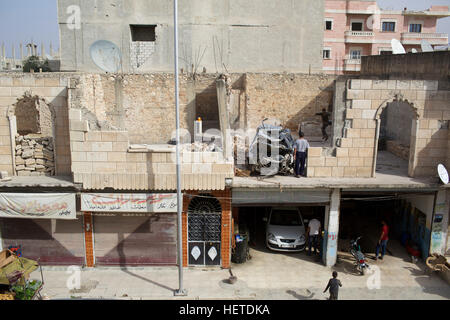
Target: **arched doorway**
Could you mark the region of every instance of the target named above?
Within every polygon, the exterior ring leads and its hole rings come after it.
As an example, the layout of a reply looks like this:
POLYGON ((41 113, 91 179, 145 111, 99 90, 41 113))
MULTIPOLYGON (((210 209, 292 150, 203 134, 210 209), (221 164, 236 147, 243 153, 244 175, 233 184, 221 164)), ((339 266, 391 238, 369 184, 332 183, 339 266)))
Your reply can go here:
POLYGON ((188 265, 221 265, 221 228, 222 208, 218 199, 209 194, 202 194, 193 198, 190 202, 188 208, 188 265))
POLYGON ((398 96, 395 96, 391 101, 387 101, 378 108, 375 119, 377 126, 374 163, 374 169, 373 176, 376 172, 404 176, 413 176, 416 139, 416 132, 418 128, 418 115, 417 110, 414 105, 398 96))

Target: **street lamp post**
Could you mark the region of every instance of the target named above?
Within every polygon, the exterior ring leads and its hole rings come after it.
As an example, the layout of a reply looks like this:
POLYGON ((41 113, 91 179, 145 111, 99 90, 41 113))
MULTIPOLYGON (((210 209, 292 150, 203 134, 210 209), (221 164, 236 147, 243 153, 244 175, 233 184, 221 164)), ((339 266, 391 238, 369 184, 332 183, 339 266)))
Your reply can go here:
POLYGON ((183 287, 183 263, 182 259, 183 255, 182 240, 182 211, 183 201, 181 191, 181 176, 180 153, 180 135, 179 128, 180 130, 179 107, 179 84, 178 61, 178 0, 174 0, 174 47, 175 89, 176 118, 176 164, 177 186, 177 206, 178 250, 179 283, 179 288, 173 293, 177 296, 187 296, 187 291, 183 287))

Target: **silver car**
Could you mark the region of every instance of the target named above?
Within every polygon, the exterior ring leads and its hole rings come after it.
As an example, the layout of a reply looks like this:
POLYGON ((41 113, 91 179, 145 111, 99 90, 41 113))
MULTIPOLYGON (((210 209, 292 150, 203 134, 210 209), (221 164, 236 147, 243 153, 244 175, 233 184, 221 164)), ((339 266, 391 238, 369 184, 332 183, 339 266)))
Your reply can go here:
POLYGON ((275 207, 270 210, 268 218, 263 219, 267 222, 266 227, 266 245, 270 250, 281 251, 298 252, 304 250, 306 245, 305 227, 301 213, 299 209, 294 207, 281 207, 279 208, 275 207))

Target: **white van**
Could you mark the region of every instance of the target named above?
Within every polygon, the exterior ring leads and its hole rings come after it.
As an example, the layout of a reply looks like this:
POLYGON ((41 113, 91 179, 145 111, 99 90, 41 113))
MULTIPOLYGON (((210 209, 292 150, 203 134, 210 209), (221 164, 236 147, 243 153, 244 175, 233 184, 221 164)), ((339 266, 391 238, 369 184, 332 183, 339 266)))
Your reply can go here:
POLYGON ((263 220, 267 221, 266 228, 266 245, 270 250, 281 251, 298 252, 304 250, 306 245, 306 234, 303 219, 300 210, 294 207, 275 207, 270 210, 268 218, 263 220))

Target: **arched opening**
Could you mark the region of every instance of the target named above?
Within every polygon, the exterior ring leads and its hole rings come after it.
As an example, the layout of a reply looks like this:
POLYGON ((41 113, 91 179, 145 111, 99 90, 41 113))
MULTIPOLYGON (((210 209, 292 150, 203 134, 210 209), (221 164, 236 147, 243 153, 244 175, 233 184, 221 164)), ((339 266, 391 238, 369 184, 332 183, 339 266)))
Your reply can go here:
POLYGON ((20 176, 55 175, 55 161, 54 152, 55 148, 54 141, 54 126, 55 116, 53 107, 42 98, 36 95, 33 96, 26 92, 11 108, 11 112, 15 117, 15 128, 17 129, 15 133, 15 156, 14 160, 16 174, 20 176))
POLYGON ((377 116, 378 136, 376 158, 376 172, 394 175, 407 176, 412 174, 411 170, 413 165, 414 149, 416 136, 415 132, 417 128, 417 122, 418 115, 412 104, 405 100, 395 98, 392 102, 388 102, 381 106, 377 112, 377 116))
POLYGON ((222 209, 219 200, 209 194, 203 194, 193 198, 190 202, 188 209, 188 261, 189 265, 220 265, 221 261, 221 225, 222 209))

